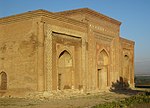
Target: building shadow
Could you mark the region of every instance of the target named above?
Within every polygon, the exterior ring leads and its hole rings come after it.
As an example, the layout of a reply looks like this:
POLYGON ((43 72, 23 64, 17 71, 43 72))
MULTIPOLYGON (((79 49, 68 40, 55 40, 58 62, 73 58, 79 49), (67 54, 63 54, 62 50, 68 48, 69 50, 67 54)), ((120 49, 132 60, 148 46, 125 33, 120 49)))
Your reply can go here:
POLYGON ((131 89, 127 79, 120 77, 120 79, 115 82, 112 82, 112 86, 110 88, 110 92, 114 92, 118 94, 132 95, 139 94, 137 93, 142 93, 145 91, 135 90, 131 89))

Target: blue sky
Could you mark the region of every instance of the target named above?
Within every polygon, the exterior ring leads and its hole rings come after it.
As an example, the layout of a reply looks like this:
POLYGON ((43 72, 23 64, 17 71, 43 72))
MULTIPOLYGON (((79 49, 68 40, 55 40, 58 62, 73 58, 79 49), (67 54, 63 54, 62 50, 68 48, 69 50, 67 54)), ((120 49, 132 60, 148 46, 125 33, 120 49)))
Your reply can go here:
POLYGON ((54 12, 59 11, 88 7, 101 13, 116 19, 122 22, 121 29, 121 36, 135 41, 136 42, 135 47, 135 73, 148 73, 150 74, 150 27, 150 0, 0 0, 0 17, 4 17, 10 15, 16 14, 33 10, 42 9, 43 9, 54 12))

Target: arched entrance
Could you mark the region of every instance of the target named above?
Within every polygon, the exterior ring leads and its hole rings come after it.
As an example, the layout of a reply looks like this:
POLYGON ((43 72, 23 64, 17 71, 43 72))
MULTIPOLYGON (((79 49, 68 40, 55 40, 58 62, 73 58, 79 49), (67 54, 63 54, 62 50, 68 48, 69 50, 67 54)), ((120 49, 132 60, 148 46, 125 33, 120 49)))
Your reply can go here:
POLYGON ((105 89, 108 85, 108 72, 109 58, 107 53, 104 49, 99 53, 98 58, 98 60, 97 65, 98 63, 97 77, 97 85, 98 89, 105 89))
POLYGON ((7 90, 7 74, 5 72, 1 72, 0 75, 0 90, 7 90))
POLYGON ((69 52, 65 50, 64 51, 60 53, 58 60, 58 89, 61 90, 66 89, 70 89, 72 88, 72 84, 73 72, 72 74, 73 70, 73 61, 71 56, 69 52))
POLYGON ((130 63, 129 56, 128 55, 124 55, 124 57, 123 62, 124 60, 123 65, 123 78, 124 82, 128 82, 130 78, 130 73, 129 69, 130 63))

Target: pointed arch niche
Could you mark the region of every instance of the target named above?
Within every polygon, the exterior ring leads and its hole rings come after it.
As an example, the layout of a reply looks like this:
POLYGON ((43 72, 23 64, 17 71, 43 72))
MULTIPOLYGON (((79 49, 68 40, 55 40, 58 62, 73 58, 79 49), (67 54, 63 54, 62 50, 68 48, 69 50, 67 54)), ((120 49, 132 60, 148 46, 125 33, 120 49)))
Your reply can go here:
POLYGON ((66 50, 65 50, 61 52, 58 58, 58 79, 57 77, 58 81, 58 89, 60 90, 67 89, 71 89, 72 87, 73 73, 73 60, 71 54, 66 50))
POLYGON ((124 55, 123 62, 123 78, 124 82, 128 82, 130 79, 130 67, 129 69, 130 65, 130 60, 128 55, 124 55))
POLYGON ((108 72, 109 62, 109 58, 108 54, 104 48, 103 50, 102 50, 98 53, 97 66, 98 66, 97 73, 97 88, 100 89, 105 89, 108 85, 108 72))
POLYGON ((0 90, 7 90, 7 74, 6 73, 2 71, 0 74, 0 90))

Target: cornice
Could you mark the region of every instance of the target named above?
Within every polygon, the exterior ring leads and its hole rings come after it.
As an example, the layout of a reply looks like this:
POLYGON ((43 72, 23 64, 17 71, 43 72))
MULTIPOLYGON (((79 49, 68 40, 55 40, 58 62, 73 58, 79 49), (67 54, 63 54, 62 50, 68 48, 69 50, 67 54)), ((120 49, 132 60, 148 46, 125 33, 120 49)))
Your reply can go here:
POLYGON ((118 32, 114 32, 114 31, 107 28, 100 26, 96 26, 91 24, 89 25, 93 30, 94 31, 99 31, 103 32, 103 33, 108 35, 109 34, 111 36, 118 36, 118 32))
POLYGON ((112 23, 120 26, 121 24, 122 23, 114 19, 102 14, 88 8, 81 8, 79 9, 71 10, 60 12, 56 12, 56 14, 67 16, 66 15, 80 14, 88 14, 96 17, 101 19, 112 23))
POLYGON ((37 10, 33 11, 29 11, 24 13, 13 15, 0 18, 0 24, 4 24, 18 21, 26 20, 41 16, 42 16, 42 12, 46 11, 44 10, 37 10))
POLYGON ((52 19, 59 20, 65 22, 70 23, 81 26, 82 27, 88 26, 87 25, 87 24, 83 22, 77 21, 73 19, 69 18, 66 17, 61 15, 57 15, 51 12, 45 10, 41 10, 41 9, 39 10, 31 11, 19 14, 14 15, 1 18, 0 19, 0 24, 6 24, 20 21, 32 19, 37 18, 43 17, 47 17, 52 19))
POLYGON ((134 45, 136 43, 134 41, 130 40, 120 37, 121 42, 128 44, 130 44, 134 45))
POLYGON ((97 39, 103 40, 109 42, 110 42, 116 37, 109 35, 105 34, 94 31, 94 37, 97 39))

